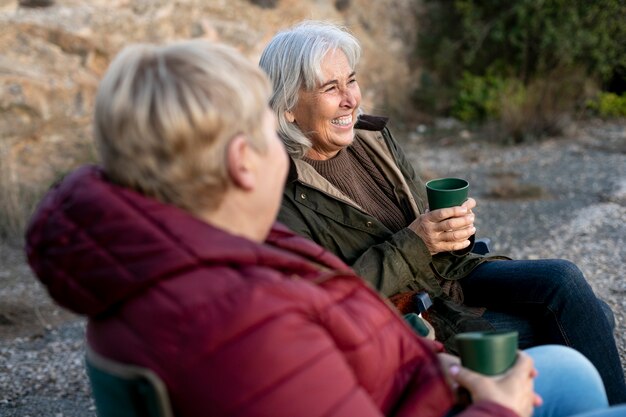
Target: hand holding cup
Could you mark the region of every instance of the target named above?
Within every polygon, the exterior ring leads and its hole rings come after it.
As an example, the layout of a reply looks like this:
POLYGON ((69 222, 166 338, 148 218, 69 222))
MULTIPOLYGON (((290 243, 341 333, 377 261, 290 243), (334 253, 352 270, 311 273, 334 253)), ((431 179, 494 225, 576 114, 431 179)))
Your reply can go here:
POLYGON ((426 182, 426 190, 428 198, 429 211, 421 214, 409 227, 421 238, 432 255, 442 252, 451 252, 457 255, 464 255, 471 249, 472 237, 476 230, 473 224, 474 216, 472 209, 477 204, 474 200, 468 197, 469 185, 467 181, 459 178, 441 178, 426 182))
POLYGON ((542 399, 534 393, 533 380, 537 374, 528 355, 518 351, 518 331, 484 331, 462 333, 455 336, 457 346, 462 366, 480 374, 497 378, 491 380, 481 379, 477 373, 472 377, 462 372, 463 376, 459 375, 468 385, 459 388, 459 395, 468 403, 472 402, 472 396, 475 400, 488 399, 514 409, 521 415, 530 416, 534 407, 541 405, 542 399))

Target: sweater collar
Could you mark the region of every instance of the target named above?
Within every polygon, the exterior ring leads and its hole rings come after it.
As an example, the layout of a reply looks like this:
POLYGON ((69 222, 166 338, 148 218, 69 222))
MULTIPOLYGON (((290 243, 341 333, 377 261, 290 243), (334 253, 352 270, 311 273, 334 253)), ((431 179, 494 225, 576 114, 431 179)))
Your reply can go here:
MULTIPOLYGON (((389 117, 361 114, 358 119, 355 125, 355 129, 359 130, 372 131, 382 131, 387 125, 389 117)), ((298 180, 298 171, 294 162, 293 158, 289 158, 289 169, 286 181, 286 185, 292 183, 298 180)))

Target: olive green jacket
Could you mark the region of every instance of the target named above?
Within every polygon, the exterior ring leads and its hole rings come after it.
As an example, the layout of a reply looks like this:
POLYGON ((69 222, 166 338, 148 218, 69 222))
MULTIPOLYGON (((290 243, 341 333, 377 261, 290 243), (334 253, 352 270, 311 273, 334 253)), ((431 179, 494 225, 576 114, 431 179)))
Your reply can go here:
MULTIPOLYGON (((461 256, 445 253, 431 256, 423 241, 409 227, 394 233, 355 202, 322 177, 308 164, 301 160, 292 160, 278 219, 296 232, 313 240, 338 256, 384 295, 388 297, 407 290, 427 290, 431 296, 441 296, 443 280, 457 280, 465 276, 487 258, 469 253, 461 256)), ((355 130, 356 140, 361 142, 374 161, 394 186, 394 191, 401 207, 417 215, 424 212, 426 205, 425 187, 386 126, 387 118, 361 115, 355 130)))

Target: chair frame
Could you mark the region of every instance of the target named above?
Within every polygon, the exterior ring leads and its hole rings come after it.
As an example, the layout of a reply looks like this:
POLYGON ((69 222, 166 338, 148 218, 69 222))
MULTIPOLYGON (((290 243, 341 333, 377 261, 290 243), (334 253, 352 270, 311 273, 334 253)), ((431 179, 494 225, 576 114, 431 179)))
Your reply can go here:
MULTIPOLYGON (((159 417, 174 417, 167 389, 164 383, 158 375, 148 368, 118 362, 100 355, 88 346, 86 348, 86 365, 91 366, 97 370, 104 373, 126 381, 147 381, 150 387, 155 393, 157 413, 159 417)), ((93 384, 93 382, 90 375, 90 383, 93 384)), ((98 401, 96 401, 96 408, 98 408, 98 401)))

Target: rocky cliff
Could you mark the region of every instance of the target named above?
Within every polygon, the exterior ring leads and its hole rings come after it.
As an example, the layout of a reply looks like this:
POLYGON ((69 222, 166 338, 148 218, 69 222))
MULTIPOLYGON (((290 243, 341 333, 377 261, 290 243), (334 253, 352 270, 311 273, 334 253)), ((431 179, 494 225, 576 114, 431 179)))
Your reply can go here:
POLYGON ((364 107, 371 112, 400 113, 416 78, 409 63, 416 39, 416 0, 118 0, 56 0, 51 8, 19 8, 17 0, 0 0, 0 170, 5 182, 10 180, 21 185, 46 184, 72 167, 94 157, 91 142, 91 113, 97 84, 112 57, 125 45, 132 42, 158 42, 186 38, 200 38, 234 45, 252 60, 257 61, 264 46, 276 31, 304 19, 324 19, 347 26, 361 41, 364 51, 358 77, 364 92, 364 107))

